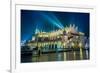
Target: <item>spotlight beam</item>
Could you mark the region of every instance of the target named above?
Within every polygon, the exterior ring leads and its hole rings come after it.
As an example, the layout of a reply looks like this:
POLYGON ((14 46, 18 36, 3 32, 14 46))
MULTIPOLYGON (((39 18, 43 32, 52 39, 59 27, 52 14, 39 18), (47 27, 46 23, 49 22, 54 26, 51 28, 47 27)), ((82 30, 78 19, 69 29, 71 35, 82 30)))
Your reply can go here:
POLYGON ((54 15, 46 14, 42 13, 41 15, 47 20, 53 24, 60 29, 64 28, 58 20, 54 15), (49 15, 50 15, 50 16, 49 17, 49 15))
POLYGON ((49 15, 51 15, 52 19, 53 17, 58 24, 59 22, 59 24, 63 29, 64 27, 58 19, 53 13, 49 13, 49 15))

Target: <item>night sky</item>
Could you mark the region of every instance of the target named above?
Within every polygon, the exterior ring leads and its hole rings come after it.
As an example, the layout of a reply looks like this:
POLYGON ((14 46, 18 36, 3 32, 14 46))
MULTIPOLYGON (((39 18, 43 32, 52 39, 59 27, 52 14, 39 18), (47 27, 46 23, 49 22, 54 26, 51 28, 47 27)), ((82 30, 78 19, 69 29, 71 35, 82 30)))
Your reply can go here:
POLYGON ((78 30, 85 33, 86 36, 89 37, 89 19, 90 21, 89 17, 89 13, 81 13, 77 12, 79 13, 73 12, 63 12, 47 11, 42 11, 26 10, 21 10, 21 42, 25 40, 27 40, 31 39, 32 35, 33 35, 38 32, 40 31, 44 31, 47 32, 55 30, 64 28, 65 27, 70 25, 71 24, 75 24, 75 26, 78 26, 78 30))

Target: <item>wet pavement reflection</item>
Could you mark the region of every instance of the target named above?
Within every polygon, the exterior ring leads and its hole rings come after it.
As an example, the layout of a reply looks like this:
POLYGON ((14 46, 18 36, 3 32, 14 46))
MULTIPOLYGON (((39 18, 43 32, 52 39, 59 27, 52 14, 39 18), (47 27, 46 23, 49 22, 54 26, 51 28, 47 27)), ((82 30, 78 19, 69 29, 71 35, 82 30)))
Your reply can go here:
POLYGON ((69 52, 53 52, 53 53, 50 53, 50 52, 49 53, 42 53, 40 55, 34 55, 34 54, 33 55, 27 55, 26 56, 25 55, 21 57, 22 58, 22 62, 48 62, 48 61, 71 61, 71 60, 73 61, 73 60, 86 60, 89 59, 89 53, 88 50, 83 50, 81 54, 79 50, 78 51, 69 51, 69 52), (82 55, 81 55, 82 54, 82 55))

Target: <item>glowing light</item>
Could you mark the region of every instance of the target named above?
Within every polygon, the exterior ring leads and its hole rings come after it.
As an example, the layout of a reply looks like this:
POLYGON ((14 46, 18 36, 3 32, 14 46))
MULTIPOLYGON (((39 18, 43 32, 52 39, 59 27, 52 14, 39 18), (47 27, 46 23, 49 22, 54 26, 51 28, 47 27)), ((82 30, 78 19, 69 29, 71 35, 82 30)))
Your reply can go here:
POLYGON ((36 34, 40 32, 39 29, 36 28, 35 33, 36 34))
POLYGON ((76 45, 72 42, 71 44, 73 48, 75 46, 76 45))
POLYGON ((57 19, 57 17, 51 14, 47 15, 49 14, 41 14, 44 18, 45 16, 46 21, 47 20, 57 27, 61 29, 64 28, 60 21, 57 19))
POLYGON ((79 45, 80 49, 82 47, 82 43, 80 41, 79 45))

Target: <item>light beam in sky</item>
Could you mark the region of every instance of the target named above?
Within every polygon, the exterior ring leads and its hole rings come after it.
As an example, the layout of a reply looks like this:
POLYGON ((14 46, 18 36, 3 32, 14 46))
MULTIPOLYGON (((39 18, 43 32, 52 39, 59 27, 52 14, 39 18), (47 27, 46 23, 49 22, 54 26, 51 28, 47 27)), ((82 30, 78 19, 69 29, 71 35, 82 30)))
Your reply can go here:
POLYGON ((64 28, 60 21, 57 19, 57 17, 50 13, 48 14, 44 13, 40 14, 47 20, 55 26, 59 28, 60 29, 64 28))

